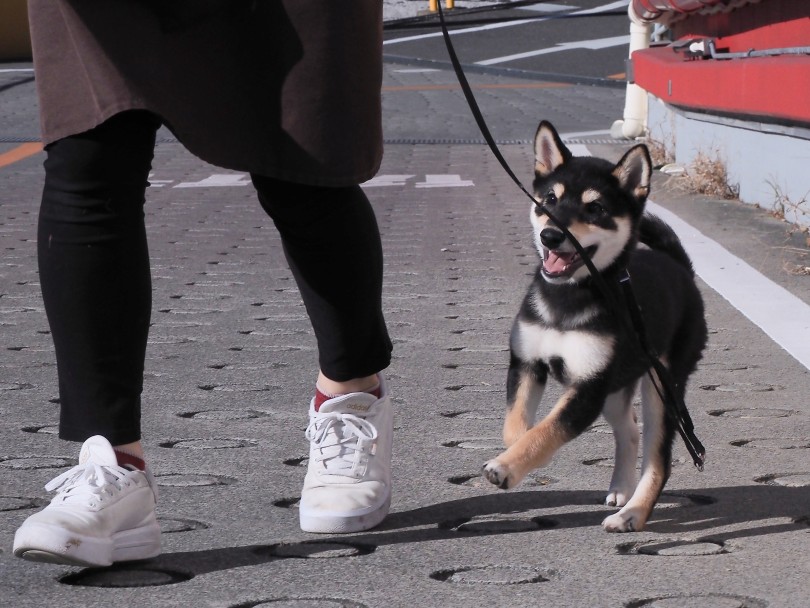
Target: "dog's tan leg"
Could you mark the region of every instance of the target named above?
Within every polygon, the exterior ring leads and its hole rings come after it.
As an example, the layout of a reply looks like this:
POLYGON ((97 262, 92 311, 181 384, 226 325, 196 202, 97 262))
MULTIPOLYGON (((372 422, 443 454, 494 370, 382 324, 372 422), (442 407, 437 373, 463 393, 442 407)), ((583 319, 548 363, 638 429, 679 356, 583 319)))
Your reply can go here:
POLYGON ((504 490, 515 486, 532 470, 548 463, 555 452, 575 435, 560 419, 560 414, 567 406, 576 393, 576 389, 569 389, 558 402, 547 417, 526 432, 504 452, 494 459, 486 463, 483 470, 486 479, 504 490))
POLYGON ((639 432, 635 412, 633 408, 632 401, 636 388, 635 384, 608 396, 603 411, 603 416, 613 429, 615 448, 614 469, 605 503, 606 505, 622 507, 626 504, 636 487, 636 469, 639 441, 639 432))
POLYGON ((669 476, 671 468, 671 449, 673 430, 668 430, 665 418, 665 406, 649 377, 644 375, 641 384, 642 410, 644 423, 642 475, 637 488, 628 502, 619 512, 606 518, 602 524, 605 530, 611 532, 626 532, 643 530, 669 476))
POLYGON ((510 447, 534 425, 536 411, 544 391, 545 383, 538 379, 536 372, 523 368, 510 369, 507 390, 507 412, 503 429, 503 437, 506 447, 510 447))

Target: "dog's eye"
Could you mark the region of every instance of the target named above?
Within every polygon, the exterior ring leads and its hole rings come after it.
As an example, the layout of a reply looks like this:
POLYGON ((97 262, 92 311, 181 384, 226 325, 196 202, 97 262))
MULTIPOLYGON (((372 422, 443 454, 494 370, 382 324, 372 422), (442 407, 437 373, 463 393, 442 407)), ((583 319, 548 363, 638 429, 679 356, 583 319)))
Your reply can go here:
POLYGON ((552 191, 551 191, 546 194, 543 202, 547 205, 551 206, 555 205, 558 201, 556 194, 552 191))
POLYGON ((605 213, 605 209, 599 203, 595 202, 591 202, 585 205, 585 210, 588 215, 593 216, 599 216, 605 213))

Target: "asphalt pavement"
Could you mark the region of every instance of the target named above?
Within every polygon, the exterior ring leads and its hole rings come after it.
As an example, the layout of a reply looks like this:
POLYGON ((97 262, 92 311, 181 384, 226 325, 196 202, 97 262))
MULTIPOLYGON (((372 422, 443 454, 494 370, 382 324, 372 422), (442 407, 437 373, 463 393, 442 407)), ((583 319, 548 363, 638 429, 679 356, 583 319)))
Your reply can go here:
MULTIPOLYGON (((78 446, 57 440, 57 374, 37 277, 35 226, 44 155, 28 145, 37 139, 35 83, 25 63, 0 65, 0 322, 0 603, 11 606, 400 607, 410 606, 795 608, 809 605, 810 477, 810 371, 739 309, 746 304, 727 299, 701 278, 710 332, 709 346, 686 394, 698 435, 708 449, 706 471, 696 472, 682 444, 676 444, 672 476, 645 532, 609 535, 598 525, 613 509, 602 505, 612 469, 612 436, 601 420, 513 491, 498 491, 481 480, 480 466, 500 451, 509 327, 536 263, 528 225, 529 204, 482 143, 451 71, 389 56, 384 72, 385 160, 378 177, 364 185, 379 218, 386 255, 384 305, 395 345, 394 362, 386 373, 396 405, 393 512, 378 529, 344 536, 316 536, 299 531, 296 508, 306 464, 307 444, 303 434, 316 368, 314 339, 274 228, 263 214, 245 175, 212 167, 192 156, 166 132, 157 147, 147 212, 154 285, 153 325, 148 349, 144 401, 144 442, 160 488, 159 512, 164 553, 156 559, 99 570, 32 564, 11 556, 12 534, 27 515, 46 504, 45 483, 76 462, 78 446)), ((623 110, 623 89, 613 84, 539 79, 477 70, 469 78, 504 155, 521 179, 531 180, 531 141, 539 119, 551 119, 575 150, 616 159, 630 144, 610 140, 606 131, 623 110)), ((655 174, 652 199, 738 260, 724 270, 733 278, 739 261, 785 293, 771 302, 775 320, 790 296, 806 307, 810 300, 810 279, 795 270, 808 263, 801 235, 758 208, 691 195, 681 179, 655 174)), ((552 385, 541 409, 546 412, 560 391, 552 385)))

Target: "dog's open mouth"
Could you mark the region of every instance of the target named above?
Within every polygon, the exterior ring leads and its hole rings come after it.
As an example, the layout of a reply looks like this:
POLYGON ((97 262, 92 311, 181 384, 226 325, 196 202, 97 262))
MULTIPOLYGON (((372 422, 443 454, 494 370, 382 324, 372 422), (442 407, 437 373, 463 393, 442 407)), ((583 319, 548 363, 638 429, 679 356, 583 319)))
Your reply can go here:
MULTIPOLYGON (((551 250, 544 247, 542 269, 545 275, 550 278, 565 278, 569 277, 585 263, 582 257, 575 251, 551 250)), ((597 248, 594 244, 584 249, 589 258, 592 257, 597 248)))

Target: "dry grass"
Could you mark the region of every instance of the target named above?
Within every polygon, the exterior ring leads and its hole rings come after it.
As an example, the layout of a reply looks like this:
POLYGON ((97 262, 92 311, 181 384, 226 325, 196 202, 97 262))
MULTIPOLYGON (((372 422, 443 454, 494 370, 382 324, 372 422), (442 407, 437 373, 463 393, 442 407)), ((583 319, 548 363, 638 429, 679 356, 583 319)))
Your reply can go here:
POLYGON ((655 167, 660 167, 675 162, 675 158, 670 152, 668 147, 663 142, 649 138, 643 143, 645 143, 650 153, 654 168, 655 167))
POLYGON ((714 157, 699 150, 693 162, 687 169, 687 179, 691 190, 697 193, 712 197, 726 199, 737 199, 740 191, 738 185, 729 183, 726 165, 715 152, 714 157))
MULTIPOLYGON (((796 229, 808 234, 808 227, 803 227, 797 224, 794 220, 801 217, 810 215, 810 203, 808 199, 810 192, 806 193, 800 200, 792 200, 788 195, 784 193, 781 187, 773 181, 767 181, 768 185, 773 189, 774 197, 771 212, 775 217, 793 224, 796 229)), ((808 236, 808 246, 810 246, 810 236, 808 236)))

